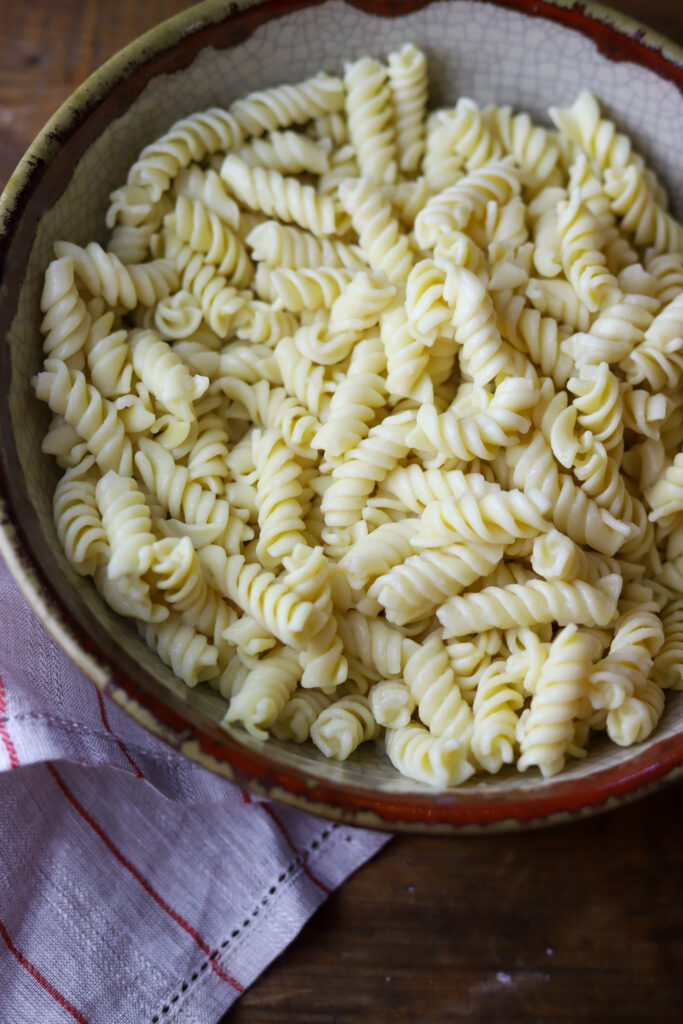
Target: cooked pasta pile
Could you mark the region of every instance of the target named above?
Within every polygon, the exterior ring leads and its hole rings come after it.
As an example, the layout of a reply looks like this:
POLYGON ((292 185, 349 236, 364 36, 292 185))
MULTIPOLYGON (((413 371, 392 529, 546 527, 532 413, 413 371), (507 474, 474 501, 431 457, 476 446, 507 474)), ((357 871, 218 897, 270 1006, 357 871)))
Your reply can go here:
POLYGON ((471 98, 428 114, 426 56, 410 43, 383 61, 368 57, 347 64, 342 78, 323 74, 187 117, 142 151, 110 201, 108 246, 57 241, 42 295, 45 364, 33 384, 54 415, 43 445, 65 471, 54 493, 54 521, 67 557, 190 688, 206 681, 228 701, 224 722, 239 723, 255 737, 314 743, 326 757, 346 759, 361 743, 381 738, 394 767, 409 778, 444 788, 509 765, 553 775, 585 752, 596 729, 623 747, 646 739, 662 714, 666 688, 683 689, 683 227, 668 213, 662 186, 588 92, 551 113, 552 130, 507 107, 480 108, 471 98))

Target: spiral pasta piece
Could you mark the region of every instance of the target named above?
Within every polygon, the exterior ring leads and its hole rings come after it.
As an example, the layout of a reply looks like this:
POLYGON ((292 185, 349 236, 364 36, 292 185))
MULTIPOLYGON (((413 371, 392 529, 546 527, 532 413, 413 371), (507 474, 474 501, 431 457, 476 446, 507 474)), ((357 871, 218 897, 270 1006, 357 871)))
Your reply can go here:
POLYGON ((500 142, 495 136, 478 106, 473 100, 467 97, 460 97, 452 112, 453 116, 449 128, 450 141, 454 151, 463 159, 468 172, 472 172, 501 157, 502 149, 500 142))
POLYGON ((653 677, 663 689, 670 689, 679 690, 683 688, 683 599, 677 597, 666 605, 661 614, 661 619, 664 637, 662 645, 659 650, 654 656, 653 677))
POLYGON ((97 567, 105 564, 109 557, 109 544, 96 499, 96 481, 88 471, 92 461, 89 457, 81 463, 67 470, 57 483, 52 504, 54 521, 60 543, 69 563, 79 575, 93 575, 97 567))
POLYGON ((357 611, 352 610, 338 617, 338 631, 345 649, 351 657, 359 661, 367 668, 376 671, 384 680, 389 680, 402 674, 408 659, 416 648, 415 643, 382 619, 368 617, 357 611))
POLYGON ((283 388, 271 386, 267 380, 261 380, 252 385, 236 380, 225 380, 220 384, 225 395, 241 405, 252 422, 260 427, 277 429, 286 443, 293 452, 305 458, 309 456, 311 443, 319 427, 318 420, 283 388))
POLYGON ((358 235, 360 247, 372 268, 384 272, 392 283, 399 283, 406 280, 413 264, 413 258, 408 239, 402 231, 389 203, 378 190, 376 184, 368 177, 346 180, 339 189, 339 200, 351 218, 352 224, 358 235))
POLYGON ((317 365, 300 353, 293 338, 285 337, 276 346, 274 352, 276 361, 281 373, 284 386, 288 393, 295 398, 315 416, 324 419, 329 411, 331 384, 326 378, 324 367, 317 365))
POLYGON ((134 480, 110 470, 101 477, 96 486, 96 496, 111 553, 107 566, 108 576, 113 580, 123 576, 142 576, 150 567, 153 556, 153 546, 156 539, 152 532, 150 512, 143 496, 134 480))
POLYGON ((251 209, 259 211, 270 217, 277 217, 284 222, 296 224, 318 236, 334 234, 336 230, 336 215, 334 203, 330 197, 318 195, 312 186, 303 184, 295 178, 282 175, 278 172, 250 166, 234 154, 228 154, 220 170, 221 176, 238 199, 251 209))
POLYGON ((480 168, 471 172, 451 186, 430 199, 415 220, 415 233, 418 244, 424 249, 433 247, 441 235, 453 231, 463 230, 471 219, 481 219, 485 212, 487 203, 492 200, 499 206, 507 204, 520 190, 520 176, 509 157, 499 161, 491 161, 480 168))
POLYGON ((392 93, 388 81, 388 68, 380 62, 370 57, 362 57, 357 61, 347 64, 344 71, 344 82, 346 89, 346 110, 350 142, 355 148, 361 173, 378 182, 394 182, 397 171, 392 93))
POLYGON ((600 249, 599 223, 577 194, 572 194, 568 200, 558 203, 557 229, 560 241, 560 256, 564 271, 581 301, 591 313, 622 298, 622 294, 616 279, 608 270, 606 258, 600 249))
POLYGON ((404 671, 405 683, 416 702, 419 718, 434 736, 446 736, 459 740, 463 752, 468 750, 471 737, 472 723, 472 714, 458 687, 454 671, 451 666, 447 651, 439 634, 434 632, 409 658, 404 671))
POLYGON ((509 106, 489 108, 485 113, 486 121, 502 144, 505 152, 511 154, 527 176, 529 185, 537 189, 543 186, 553 173, 557 165, 560 151, 558 143, 552 133, 541 127, 533 125, 527 113, 514 114, 509 106))
POLYGON ((380 732, 380 728, 375 720, 367 697, 360 695, 351 695, 339 699, 321 712, 311 728, 311 739, 315 745, 326 757, 345 761, 360 744, 376 738, 380 732))
POLYGON ((488 575, 503 556, 503 546, 477 543, 479 544, 452 544, 432 550, 428 549, 412 555, 377 578, 368 589, 369 596, 375 598, 384 610, 388 621, 400 626, 423 619, 438 609, 448 598, 469 586, 476 580, 488 575))
POLYGON ((201 682, 215 677, 218 673, 218 650, 210 644, 205 636, 183 621, 179 615, 171 613, 165 621, 160 624, 150 623, 139 624, 138 628, 145 641, 188 687, 195 687, 201 682))
POLYGON ((410 722, 416 703, 407 686, 399 680, 387 680, 376 683, 369 692, 369 698, 373 716, 380 726, 394 729, 404 727, 410 722))
POLYGON ((215 587, 244 612, 250 615, 283 643, 297 650, 304 648, 312 635, 319 631, 325 620, 325 615, 310 602, 301 600, 294 592, 270 572, 253 563, 247 563, 242 555, 228 555, 223 547, 209 545, 198 552, 201 563, 215 587))
POLYGON ((273 568, 299 544, 304 542, 304 525, 300 500, 302 489, 298 481, 299 465, 279 433, 273 429, 253 434, 254 461, 257 473, 257 503, 260 531, 256 549, 259 560, 267 568, 273 568))
POLYGON ((232 696, 228 710, 223 719, 224 724, 240 722, 253 737, 261 739, 267 738, 267 729, 274 724, 295 692, 301 671, 296 653, 284 647, 268 654, 249 672, 238 692, 232 696))
POLYGON ((399 170, 403 172, 412 172, 417 170, 424 150, 425 142, 425 117, 428 94, 427 63, 425 54, 412 44, 406 44, 399 50, 388 55, 388 76, 393 101, 394 119, 399 170))
POLYGON ((438 547, 446 544, 471 542, 499 545, 511 544, 516 538, 532 538, 550 529, 550 523, 546 517, 551 507, 551 502, 541 492, 511 490, 485 493, 479 498, 471 493, 463 493, 430 504, 421 515, 422 527, 413 544, 420 547, 438 547))
POLYGON ((97 389, 88 383, 83 373, 77 370, 71 371, 63 361, 50 359, 45 361, 45 369, 33 380, 36 396, 47 403, 53 412, 63 417, 85 442, 103 471, 112 469, 124 475, 130 475, 132 468, 132 446, 114 406, 109 400, 103 398, 97 389))
POLYGON ((397 304, 394 308, 387 311, 381 318, 380 335, 384 346, 387 364, 386 388, 390 394, 410 398, 416 401, 432 402, 434 398, 434 390, 433 383, 428 371, 430 360, 430 352, 424 338, 417 335, 411 327, 408 318, 408 314, 403 304, 397 304))
POLYGON ((283 269, 277 268, 270 273, 276 305, 281 308, 300 313, 305 310, 314 311, 323 308, 330 309, 354 278, 354 272, 345 268, 320 268, 283 269))
POLYGON ((41 310, 44 314, 40 329, 44 336, 43 351, 47 358, 66 360, 77 369, 82 369, 83 363, 82 350, 86 345, 91 325, 91 318, 82 299, 79 295, 75 281, 75 266, 73 257, 66 255, 49 263, 46 271, 41 300, 41 310))
POLYGON ((594 710, 616 710, 629 698, 645 687, 653 665, 653 661, 664 641, 664 630, 659 616, 651 612, 638 609, 622 614, 619 619, 607 655, 598 662, 592 670, 589 679, 589 699, 594 710))
MULTIPOLYGON (((342 81, 336 76, 319 74, 300 83, 280 85, 269 89, 252 92, 245 97, 234 102, 231 107, 231 113, 246 134, 256 136, 282 128, 305 123, 341 111, 344 105, 344 90, 342 81)), ((234 144, 221 147, 225 150, 234 149, 234 144)))
POLYGON ((327 458, 337 458, 358 444, 366 435, 376 412, 385 403, 385 384, 383 374, 386 364, 384 349, 379 337, 369 337, 358 342, 352 353, 348 373, 331 397, 326 423, 318 431, 313 442, 314 447, 323 450, 327 458))
POLYGON ((665 697, 663 689, 654 679, 647 679, 642 685, 637 686, 632 696, 627 697, 618 707, 609 711, 606 718, 606 730, 611 740, 621 746, 631 746, 636 743, 643 742, 652 732, 663 713, 665 697))
POLYGON ((316 268, 323 267, 330 268, 363 269, 366 263, 358 246, 344 243, 336 239, 317 237, 296 227, 270 220, 256 226, 247 236, 246 243, 251 248, 253 259, 286 269, 316 268))
POLYGON ((241 217, 241 212, 238 205, 228 192, 224 183, 217 172, 211 169, 205 171, 200 167, 194 164, 178 173, 173 185, 173 195, 176 199, 180 196, 184 196, 191 200, 199 200, 203 206, 216 215, 227 225, 235 231, 240 227, 241 217))
POLYGON ((683 247, 683 226, 660 207, 649 191, 643 175, 636 166, 631 165, 623 169, 606 169, 605 174, 605 190, 611 201, 611 210, 620 217, 620 226, 622 230, 632 235, 636 244, 649 246, 657 253, 679 252, 683 247))
POLYGON ((537 311, 544 315, 549 315, 562 324, 566 324, 578 331, 587 331, 590 323, 590 313, 587 307, 580 300, 571 283, 565 280, 554 279, 532 278, 529 282, 525 294, 537 311))
POLYGON ((478 498, 483 497, 486 493, 499 491, 499 484, 491 483, 480 473, 451 470, 447 471, 424 469, 419 465, 413 464, 405 467, 398 467, 387 477, 378 493, 396 498, 407 512, 419 514, 434 502, 439 502, 466 492, 471 493, 478 498))
POLYGON ((254 275, 254 269, 244 244, 228 225, 223 222, 219 216, 197 199, 190 199, 182 194, 177 197, 173 212, 167 215, 164 220, 165 226, 195 251, 202 254, 206 263, 216 266, 219 274, 223 275, 234 287, 243 288, 250 284, 254 275))
POLYGON ((425 784, 441 788, 457 786, 468 779, 474 772, 474 768, 463 753, 459 740, 446 736, 436 737, 420 723, 413 722, 401 727, 387 730, 385 737, 385 746, 388 757, 394 766, 406 777, 425 784))
POLYGON ((600 646, 595 637, 578 629, 576 625, 567 625, 552 642, 547 660, 543 666, 533 694, 530 708, 521 716, 519 724, 519 739, 521 755, 516 765, 521 772, 532 766, 538 766, 545 778, 556 774, 564 765, 567 752, 574 738, 574 722, 581 714, 586 697, 587 681, 594 659, 599 656, 600 646))
POLYGON ((550 117, 557 127, 570 141, 581 147, 600 169, 621 168, 629 166, 633 160, 631 143, 627 136, 618 132, 612 122, 602 117, 597 99, 589 90, 584 89, 580 92, 572 106, 568 108, 549 108, 550 117))
POLYGON ((296 691, 288 701, 271 727, 274 736, 280 740, 286 740, 300 744, 309 739, 312 725, 324 709, 328 708, 335 698, 329 694, 325 694, 316 690, 303 689, 296 691))
POLYGON ((135 465, 144 486, 174 518, 193 525, 215 527, 218 532, 217 537, 232 545, 251 537, 252 533, 242 522, 231 517, 229 503, 190 478, 189 469, 176 464, 170 452, 157 442, 142 437, 138 443, 139 449, 135 455, 135 465))
POLYGON ((195 419, 193 403, 204 394, 210 384, 207 377, 192 375, 182 361, 174 352, 169 344, 162 340, 155 331, 132 331, 130 338, 133 366, 140 380, 155 398, 179 419, 189 421, 195 419))
POLYGON ((130 359, 127 331, 123 330, 112 330, 114 319, 113 313, 106 312, 92 323, 85 342, 86 357, 92 383, 106 399, 127 394, 131 391, 133 369, 130 359))
POLYGON ((578 412, 578 423, 592 434, 596 441, 601 442, 608 453, 619 450, 623 440, 623 403, 622 392, 617 378, 609 369, 607 363, 602 363, 597 366, 585 366, 581 368, 580 376, 570 378, 567 384, 568 390, 575 396, 573 406, 578 412))
POLYGON ((655 392, 666 388, 672 389, 678 386, 683 376, 683 293, 671 301, 653 320, 645 332, 642 342, 635 346, 628 357, 621 363, 629 384, 634 385, 644 382, 655 392))
POLYGON ((237 155, 244 161, 252 166, 258 166, 277 171, 283 174, 299 174, 305 172, 318 175, 325 173, 329 168, 329 144, 314 140, 301 133, 292 131, 272 131, 267 136, 253 139, 245 146, 238 150, 237 155))
POLYGON ((333 611, 332 589, 333 573, 331 564, 325 557, 320 547, 310 548, 303 544, 294 548, 293 553, 283 559, 286 570, 286 581, 288 586, 303 599, 312 603, 327 617, 320 631, 311 639, 307 648, 300 653, 299 659, 303 672, 301 683, 304 688, 317 687, 328 693, 347 680, 348 663, 343 651, 343 644, 338 632, 338 623, 333 611))
POLYGON ((525 701, 519 683, 505 661, 497 661, 483 670, 479 678, 473 704, 473 721, 471 745, 472 753, 478 764, 490 773, 497 773, 503 765, 514 763, 517 748, 516 733, 518 722, 517 712, 525 701))
POLYGON ((177 275, 171 263, 165 259, 153 260, 147 263, 125 265, 112 253, 107 253, 98 243, 92 242, 83 248, 67 241, 57 241, 53 247, 58 258, 72 258, 75 274, 95 297, 102 295, 109 306, 122 305, 127 309, 132 309, 139 304, 152 306, 178 287, 177 275))

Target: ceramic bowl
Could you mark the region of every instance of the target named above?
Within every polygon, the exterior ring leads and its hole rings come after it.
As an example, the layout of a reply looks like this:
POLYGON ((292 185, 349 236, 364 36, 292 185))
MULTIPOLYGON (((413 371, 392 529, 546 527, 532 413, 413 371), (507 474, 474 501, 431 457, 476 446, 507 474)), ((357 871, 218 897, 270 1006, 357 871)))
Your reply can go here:
POLYGON ((545 780, 536 773, 503 773, 441 793, 399 777, 383 754, 368 744, 344 764, 326 762, 312 746, 256 742, 239 729, 225 731, 219 724, 226 706, 211 690, 187 690, 142 643, 133 627, 106 608, 90 584, 72 571, 60 551, 51 515, 51 498, 58 470, 39 449, 49 412, 34 399, 29 382, 40 366, 39 300, 42 278, 55 239, 102 240, 108 193, 122 182, 137 152, 183 115, 213 105, 225 105, 253 89, 301 79, 319 70, 340 71, 344 60, 366 53, 384 54, 410 39, 428 51, 432 106, 469 94, 481 103, 503 102, 529 111, 543 121, 548 105, 569 103, 581 88, 589 85, 658 171, 673 196, 683 196, 683 52, 606 8, 531 0, 476 2, 298 0, 230 3, 211 0, 159 26, 116 56, 77 90, 41 133, 14 174, 2 201, 0 263, 0 548, 26 595, 52 634, 89 677, 139 721, 196 761, 256 792, 332 818, 374 827, 451 832, 529 826, 600 810, 640 794, 683 771, 683 693, 670 694, 662 722, 648 741, 630 750, 595 742, 586 760, 570 762, 562 776, 545 780))

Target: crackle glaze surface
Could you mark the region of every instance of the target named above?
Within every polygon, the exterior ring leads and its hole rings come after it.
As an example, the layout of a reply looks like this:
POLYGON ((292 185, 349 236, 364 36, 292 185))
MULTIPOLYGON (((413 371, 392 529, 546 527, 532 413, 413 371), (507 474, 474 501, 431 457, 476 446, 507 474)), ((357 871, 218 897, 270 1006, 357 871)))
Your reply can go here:
MULTIPOLYGON (((85 625, 106 657, 111 650, 123 671, 135 674, 136 663, 145 675, 156 678, 195 724, 207 726, 214 736, 226 705, 210 690, 188 691, 140 641, 134 629, 106 608, 88 581, 75 575, 60 552, 52 520, 51 498, 58 470, 39 448, 50 417, 31 395, 30 380, 40 365, 39 302, 42 280, 54 239, 65 238, 81 243, 105 239, 104 216, 109 192, 124 181, 127 169, 140 149, 183 115, 212 105, 225 105, 251 90, 303 78, 321 69, 339 73, 345 60, 365 53, 384 54, 409 39, 426 49, 429 59, 432 104, 453 103, 460 95, 525 109, 546 123, 548 105, 568 105, 581 88, 588 86, 600 97, 608 114, 624 129, 655 168, 672 196, 683 198, 683 96, 676 85, 643 66, 607 59, 591 39, 560 24, 495 5, 461 0, 434 3, 401 17, 378 17, 336 0, 283 15, 258 27, 246 41, 229 50, 206 46, 188 67, 155 77, 123 115, 114 119, 83 153, 53 205, 41 215, 21 282, 16 310, 7 338, 11 367, 9 413, 16 442, 16 455, 36 527, 47 543, 31 555, 49 578, 69 616, 85 625)), ((267 750, 270 767, 340 787, 357 787, 380 794, 433 794, 424 787, 398 776, 378 749, 366 744, 346 764, 325 763, 314 748, 272 743, 267 750)), ((544 781, 534 772, 521 776, 510 772, 462 786, 463 793, 491 798, 524 795, 557 787, 557 781, 544 781)), ((643 753, 597 742, 587 760, 570 763, 559 786, 628 763, 643 753)), ((673 741, 683 730, 683 693, 671 696, 655 739, 673 741)), ((167 736, 216 769, 219 764, 176 722, 167 736)), ((237 729, 233 737, 257 758, 261 752, 260 745, 237 729)), ((110 691, 133 711, 136 704, 110 683, 110 691)), ((92 675, 95 671, 74 646, 70 652, 92 675)), ((43 587, 25 570, 24 589, 43 587)), ((147 709, 145 725, 163 728, 147 709)), ((64 619, 63 613, 43 608, 42 614, 64 619)), ((110 674, 104 665, 99 682, 110 674)), ((78 129, 70 145, 78 146, 78 129)), ((380 823, 372 816, 364 824, 380 823)), ((58 634, 63 625, 52 623, 58 634)), ((323 804, 314 809, 330 812, 323 804)))

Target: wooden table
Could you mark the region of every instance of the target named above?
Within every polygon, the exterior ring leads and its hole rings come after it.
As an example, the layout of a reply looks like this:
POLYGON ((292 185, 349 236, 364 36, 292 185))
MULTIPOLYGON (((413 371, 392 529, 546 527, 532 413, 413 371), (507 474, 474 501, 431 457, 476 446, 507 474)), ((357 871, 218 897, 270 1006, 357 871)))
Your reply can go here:
MULTIPOLYGON (((683 823, 680 785, 619 811, 578 824, 538 832, 452 840, 397 837, 323 906, 299 936, 224 1018, 224 1024, 349 1024, 392 1021, 418 1024, 465 1021, 474 1024, 675 1024, 683 1023, 683 823)), ((0 33, 0 185, 5 181, 30 141, 61 101, 101 62, 135 37, 188 4, 183 0, 62 0, 59 5, 37 0, 31 4, 15 4, 0 33)), ((614 5, 683 44, 683 11, 678 0, 615 0, 614 5)))

